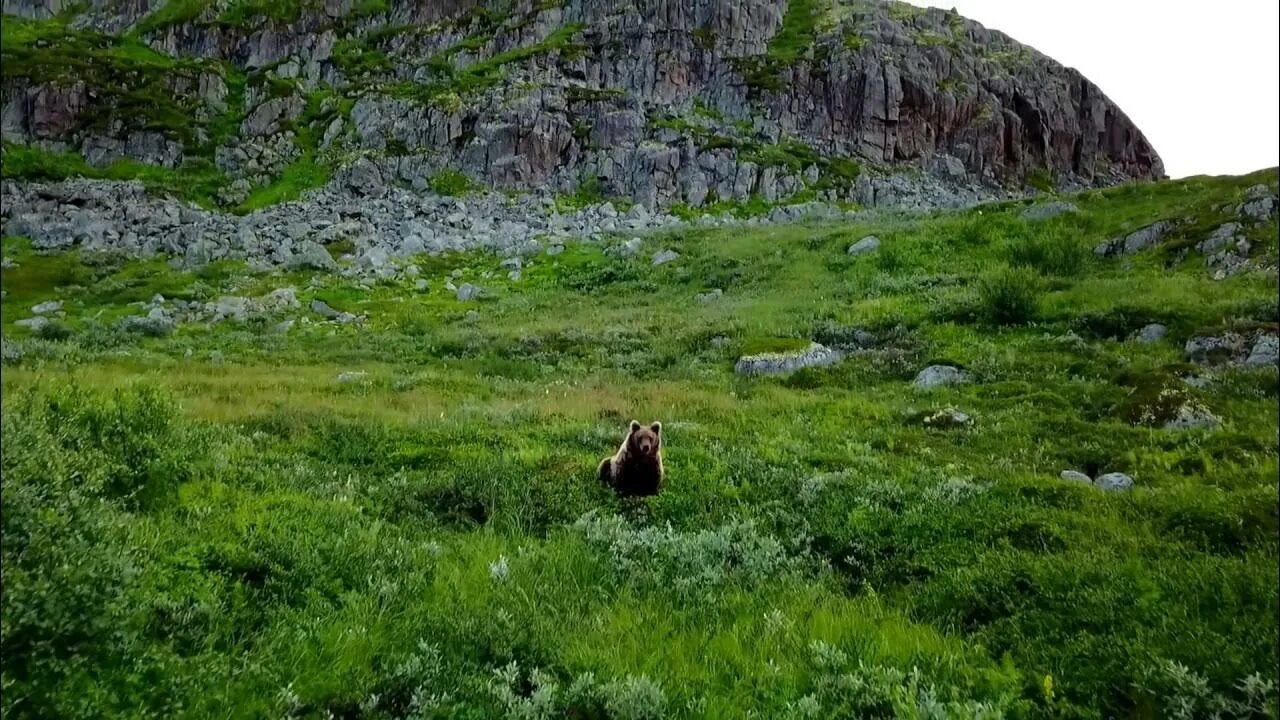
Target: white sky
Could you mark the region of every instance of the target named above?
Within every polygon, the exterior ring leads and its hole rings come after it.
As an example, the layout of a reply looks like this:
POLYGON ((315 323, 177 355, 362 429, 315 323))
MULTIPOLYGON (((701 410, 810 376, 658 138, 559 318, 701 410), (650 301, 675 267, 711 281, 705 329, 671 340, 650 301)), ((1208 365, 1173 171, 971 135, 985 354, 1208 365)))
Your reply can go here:
POLYGON ((960 14, 1006 34, 1079 71, 1100 87, 1141 129, 1163 159, 1169 176, 1242 174, 1280 164, 1280 2, 1276 0, 938 0, 906 0, 915 5, 955 8, 960 14))

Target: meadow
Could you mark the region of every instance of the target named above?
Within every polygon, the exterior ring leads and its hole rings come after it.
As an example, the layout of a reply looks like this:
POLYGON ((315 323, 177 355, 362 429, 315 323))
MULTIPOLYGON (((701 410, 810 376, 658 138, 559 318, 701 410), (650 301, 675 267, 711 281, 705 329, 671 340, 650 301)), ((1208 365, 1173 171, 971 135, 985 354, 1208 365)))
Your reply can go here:
POLYGON ((1277 368, 1189 365, 1182 346, 1193 335, 1277 327, 1277 221, 1246 229, 1263 269, 1213 281, 1192 245, 1228 219, 1250 185, 1278 182, 1274 168, 1251 176, 1137 184, 1067 197, 1080 211, 1033 221, 1019 202, 923 216, 879 213, 862 222, 684 229, 645 238, 643 254, 625 259, 587 242, 525 263, 520 280, 509 280, 496 255, 464 254, 417 258, 428 291, 405 278, 367 284, 335 275, 257 273, 231 262, 194 269, 109 256, 37 255, 23 238, 4 238, 3 303, 3 711, 6 717, 660 718, 1040 718, 1277 717, 1280 526, 1277 368), (186 301, 258 295, 292 285, 303 305, 286 333, 272 320, 185 324, 162 338, 126 332, 118 320, 157 293, 186 301), (615 450, 630 419, 663 422, 667 487, 653 499, 619 500, 594 480, 597 462, 615 450), (735 376, 740 355, 820 343, 851 347, 854 337, 875 338, 837 365, 776 377, 735 376), (1134 408, 1174 386, 1221 420, 1214 428, 1175 431, 1143 423, 1134 408), (1186 219, 1160 247, 1126 258, 1095 257, 1098 242, 1164 218, 1186 219), (917 372, 934 363, 963 367, 975 382, 924 390, 911 387, 917 372), (1111 494, 1058 477, 1066 470, 1131 475, 1132 491, 1111 494), (13 324, 46 300, 62 299, 67 316, 36 333, 13 324), (350 324, 325 323, 306 309, 312 298, 367 319, 350 324), (464 304, 443 284, 454 270, 489 293, 464 304), (972 416, 968 426, 933 427, 924 419, 951 407, 972 416), (882 239, 876 252, 852 257, 845 249, 870 233, 882 239), (1132 334, 1158 321, 1169 336, 1145 345, 1132 334), (654 267, 651 253, 676 249, 679 259, 654 267))

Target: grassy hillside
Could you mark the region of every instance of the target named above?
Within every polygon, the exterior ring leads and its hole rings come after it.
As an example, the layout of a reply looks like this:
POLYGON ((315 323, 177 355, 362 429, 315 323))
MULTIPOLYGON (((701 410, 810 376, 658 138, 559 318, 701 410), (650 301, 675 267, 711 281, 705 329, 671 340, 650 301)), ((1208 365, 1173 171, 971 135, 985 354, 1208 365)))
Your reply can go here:
MULTIPOLYGON (((1276 326, 1278 281, 1272 271, 1210 280, 1201 256, 1176 253, 1230 217, 1248 185, 1277 182, 1274 172, 1133 186, 1075 196, 1080 213, 1031 222, 1018 204, 914 219, 886 215, 873 223, 693 230, 647 239, 641 256, 625 260, 586 244, 527 263, 518 282, 484 254, 419 259, 428 291, 406 278, 362 287, 349 278, 259 275, 226 263, 192 273, 105 257, 37 256, 21 238, 5 238, 3 380, 3 702, 6 716, 459 718, 844 717, 1274 717, 1278 712, 1277 369, 1209 368, 1189 387, 1182 343, 1199 332, 1276 326), (165 338, 128 334, 116 322, 155 294, 188 300, 260 295, 291 284, 299 290, 298 321, 285 333, 276 321, 184 325, 165 338), (668 488, 651 501, 619 502, 593 481, 597 461, 614 450, 631 418, 664 421, 668 488), (847 341, 858 327, 876 335, 877 347, 831 367, 773 379, 736 377, 733 362, 744 352, 847 341), (1216 429, 1175 431, 1134 423, 1153 391, 1176 388, 1222 420, 1216 429), (1162 218, 1192 219, 1158 248, 1129 258, 1098 260, 1091 249, 1102 240, 1162 218), (975 382, 925 391, 910 386, 919 369, 939 362, 967 368, 975 382), (1133 491, 1112 494, 1058 479, 1062 470, 1132 475, 1133 491), (14 324, 45 300, 63 299, 66 316, 35 336, 14 324), (362 325, 323 323, 305 308, 312 298, 368 318, 362 325), (453 270, 490 293, 463 304, 443 284, 453 270), (972 416, 972 425, 940 430, 922 419, 950 406, 972 416), (1167 339, 1144 345, 1129 336, 1150 321, 1169 326, 1167 339), (872 232, 883 241, 878 252, 850 257, 847 246, 872 232), (653 267, 648 255, 667 247, 680 259, 653 267)), ((1258 256, 1277 256, 1275 220, 1248 231, 1258 256)))

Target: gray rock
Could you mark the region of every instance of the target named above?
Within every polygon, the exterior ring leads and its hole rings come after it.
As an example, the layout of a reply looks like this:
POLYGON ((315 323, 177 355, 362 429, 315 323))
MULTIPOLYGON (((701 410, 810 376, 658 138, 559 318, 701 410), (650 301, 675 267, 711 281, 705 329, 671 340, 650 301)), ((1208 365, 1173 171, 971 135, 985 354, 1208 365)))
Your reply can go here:
POLYGON ((313 299, 310 305, 310 310, 325 319, 330 320, 336 320, 343 314, 330 306, 320 299, 313 299))
POLYGON ((1133 485, 1133 479, 1124 473, 1107 473, 1094 480, 1094 486, 1105 492, 1125 492, 1130 490, 1133 485))
POLYGON ((556 256, 564 252, 564 246, 557 244, 556 245, 547 246, 546 253, 549 256, 556 256))
POLYGON ((429 284, 427 280, 423 279, 417 279, 414 284, 414 289, 420 292, 426 292, 429 288, 429 284))
POLYGON ((1221 422, 1205 408, 1201 407, 1194 403, 1187 403, 1178 408, 1174 417, 1165 422, 1162 427, 1169 430, 1210 429, 1218 426, 1221 422))
POLYGON ((652 258, 652 265, 656 266, 665 264, 675 260, 680 257, 679 253, 673 250, 665 249, 654 254, 652 258))
POLYGON ((375 246, 368 249, 357 257, 357 266, 364 270, 376 271, 390 266, 391 262, 389 254, 385 248, 379 246, 375 246))
POLYGON ((945 429, 971 425, 973 421, 970 415, 954 408, 948 407, 925 416, 922 421, 924 426, 937 429, 945 429))
POLYGON ((1094 481, 1087 474, 1074 470, 1063 470, 1058 477, 1065 481, 1079 483, 1092 486, 1094 481))
POLYGON ((1249 187, 1246 191, 1246 199, 1258 199, 1267 197, 1273 194, 1268 186, 1262 182, 1249 187))
POLYGON ((16 326, 27 328, 33 332, 38 333, 44 329, 50 323, 49 319, 43 316, 36 316, 34 317, 21 319, 14 322, 16 326))
POLYGON ((1077 206, 1072 203, 1063 201, 1056 201, 1047 203, 1035 205, 1024 210, 1022 214, 1023 219, 1034 221, 1040 221, 1066 214, 1077 213, 1079 210, 1077 206))
POLYGON ((136 333, 153 337, 163 337, 172 334, 176 328, 176 321, 161 309, 155 308, 146 317, 133 315, 122 318, 120 326, 124 331, 136 333))
POLYGON ((1163 339, 1167 336, 1167 327, 1158 323, 1152 323, 1145 326, 1138 331, 1136 337, 1139 342, 1145 344, 1153 344, 1163 339))
POLYGON ((291 286, 274 290, 262 298, 258 303, 259 307, 265 312, 272 313, 299 308, 300 304, 296 295, 296 289, 291 286))
POLYGON ((248 298, 237 296, 225 296, 218 299, 213 310, 213 322, 228 320, 235 322, 243 322, 248 319, 253 308, 248 298))
POLYGON ((1225 223, 1217 228, 1204 240, 1197 244, 1196 249, 1202 253, 1208 254, 1229 247, 1234 247, 1241 238, 1239 234, 1242 228, 1238 223, 1225 223))
POLYGON ((616 249, 617 254, 627 258, 638 254, 642 246, 642 242, 640 238, 631 238, 616 249))
POLYGON ((295 322, 295 319, 286 319, 273 326, 270 331, 273 334, 287 334, 291 329, 295 322))
POLYGON ((1242 354, 1246 339, 1236 333, 1228 333, 1221 336, 1198 336, 1190 338, 1184 346, 1184 351, 1188 359, 1193 362, 1202 363, 1232 358, 1242 354))
POLYGON ((835 364, 843 359, 843 354, 837 351, 816 343, 811 343, 806 349, 791 353, 769 353, 741 357, 735 365, 735 373, 748 376, 785 374, 804 368, 823 367, 835 364))
POLYGON ((31 308, 31 312, 37 315, 47 315, 56 313, 61 311, 63 307, 63 302, 59 300, 51 300, 37 304, 31 308))
POLYGON ((286 264, 290 270, 310 269, 328 271, 336 269, 337 263, 326 249, 316 242, 304 240, 294 245, 293 252, 286 264))
POLYGON ((1276 335, 1260 334, 1256 338, 1248 356, 1243 363, 1249 366, 1265 366, 1276 367, 1280 362, 1280 339, 1276 335))
POLYGON ((947 385, 966 383, 971 381, 971 376, 966 372, 956 367, 941 365, 928 366, 920 372, 913 381, 912 386, 917 388, 926 389, 947 385))
POLYGON ((1153 247, 1169 233, 1174 227, 1174 222, 1163 220, 1151 224, 1124 236, 1118 237, 1103 243, 1095 249, 1095 255, 1106 256, 1120 254, 1127 255, 1136 253, 1153 247))
POLYGON ((346 186, 357 195, 375 198, 382 197, 385 193, 385 186, 381 171, 369 158, 360 158, 348 170, 346 176, 346 186))
POLYGON ((24 348, 20 343, 8 341, 0 338, 0 361, 6 364, 19 362, 24 354, 24 348))
POLYGON ((1255 224, 1266 222, 1277 214, 1278 202, 1276 196, 1262 195, 1248 200, 1240 205, 1237 211, 1238 216, 1247 221, 1255 224))
POLYGON ((481 297, 486 293, 483 289, 469 283, 464 283, 456 290, 456 297, 458 301, 463 302, 471 301, 481 297))
POLYGON ((853 244, 848 248, 847 253, 850 255, 860 255, 869 253, 878 249, 881 241, 877 236, 867 236, 853 244))

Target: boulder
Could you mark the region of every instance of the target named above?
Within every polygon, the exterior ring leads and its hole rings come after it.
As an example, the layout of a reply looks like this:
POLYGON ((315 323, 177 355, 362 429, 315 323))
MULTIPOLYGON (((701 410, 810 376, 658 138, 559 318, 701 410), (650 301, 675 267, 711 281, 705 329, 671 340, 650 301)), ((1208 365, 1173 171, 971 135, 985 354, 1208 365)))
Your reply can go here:
POLYGON ((1168 331, 1166 326, 1158 323, 1147 324, 1137 332, 1136 338, 1140 343, 1147 344, 1153 344, 1165 338, 1168 331))
POLYGON ((916 388, 927 389, 947 385, 967 383, 971 381, 971 376, 966 372, 956 367, 944 365, 934 365, 921 370, 913 381, 912 386, 916 388))
POLYGON ((873 235, 865 237, 850 246, 846 252, 850 255, 860 255, 870 253, 878 249, 881 242, 879 238, 873 235))
POLYGON ((652 261, 652 265, 656 266, 665 264, 679 258, 681 256, 675 250, 665 249, 654 254, 652 261))
POLYGON ((1075 470, 1063 470, 1059 476, 1061 480, 1092 486, 1094 480, 1086 474, 1075 470))
POLYGON ((1123 473, 1114 472, 1105 474, 1094 480, 1095 487, 1105 492, 1127 492, 1133 487, 1133 479, 1129 476, 1123 473))

